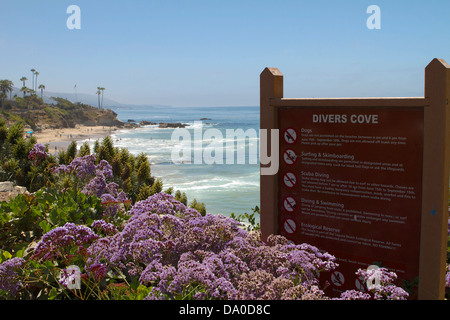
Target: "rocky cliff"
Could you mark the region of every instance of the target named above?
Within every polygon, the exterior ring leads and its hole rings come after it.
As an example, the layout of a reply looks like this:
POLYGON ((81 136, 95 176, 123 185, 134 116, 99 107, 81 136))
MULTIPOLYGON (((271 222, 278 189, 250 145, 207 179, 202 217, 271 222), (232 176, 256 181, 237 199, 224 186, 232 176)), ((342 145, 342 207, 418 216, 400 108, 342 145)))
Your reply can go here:
POLYGON ((52 128, 56 129, 67 128, 73 128, 77 125, 94 126, 98 125, 105 126, 123 126, 126 124, 117 119, 117 115, 113 110, 95 108, 89 105, 79 103, 75 104, 63 98, 53 98, 56 103, 52 104, 44 103, 36 97, 28 97, 18 99, 14 103, 9 103, 7 107, 0 113, 0 117, 5 119, 8 125, 18 121, 24 123, 25 127, 30 128, 35 131, 41 129, 45 129, 52 128))

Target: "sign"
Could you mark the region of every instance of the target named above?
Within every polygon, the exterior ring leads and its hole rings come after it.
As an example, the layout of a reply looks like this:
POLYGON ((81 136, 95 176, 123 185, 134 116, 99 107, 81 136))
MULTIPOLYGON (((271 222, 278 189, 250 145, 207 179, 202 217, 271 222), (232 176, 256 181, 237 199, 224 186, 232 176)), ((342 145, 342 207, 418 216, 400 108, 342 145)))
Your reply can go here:
POLYGON ((298 156, 296 162, 280 164, 279 198, 285 200, 279 211, 280 222, 290 218, 299 227, 294 230, 281 228, 278 233, 297 243, 310 243, 336 256, 340 268, 329 279, 336 292, 355 289, 356 270, 378 263, 397 273, 400 281, 417 282, 419 274, 419 255, 420 251, 423 139, 423 108, 396 108, 391 110, 384 108, 303 108, 279 108, 279 129, 295 127, 301 134, 295 144, 288 144, 285 139, 280 139, 280 150, 287 149, 298 156), (293 188, 286 178, 292 172, 299 176, 299 181, 293 188))
MULTIPOLYGON (((292 99, 283 98, 283 75, 277 68, 267 68, 261 73, 260 100, 261 115, 260 127, 268 132, 275 130, 279 132, 278 155, 272 159, 279 159, 279 170, 274 175, 261 175, 260 222, 263 241, 271 234, 281 234, 294 243, 307 243, 334 255, 340 266, 332 273, 320 275, 320 281, 327 281, 333 296, 348 289, 367 291, 367 287, 355 274, 358 269, 365 269, 374 265, 385 267, 398 275, 398 284, 409 290, 411 299, 444 299, 448 210, 450 150, 447 139, 450 134, 450 67, 444 60, 434 59, 425 69, 425 97, 397 98, 292 99)), ((268 150, 273 150, 274 141, 268 141, 268 150)), ((261 169, 273 164, 262 163, 261 169)))

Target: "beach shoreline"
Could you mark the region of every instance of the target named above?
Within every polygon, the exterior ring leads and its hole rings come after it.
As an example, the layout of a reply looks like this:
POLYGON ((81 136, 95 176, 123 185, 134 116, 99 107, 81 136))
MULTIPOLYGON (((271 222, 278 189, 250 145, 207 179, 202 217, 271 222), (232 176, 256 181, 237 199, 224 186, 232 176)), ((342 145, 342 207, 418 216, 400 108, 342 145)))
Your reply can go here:
POLYGON ((93 140, 103 139, 106 136, 111 136, 113 133, 122 128, 115 126, 90 126, 78 125, 74 128, 52 129, 44 129, 33 133, 33 135, 39 144, 48 145, 48 149, 50 153, 57 153, 61 151, 66 150, 72 141, 93 140))

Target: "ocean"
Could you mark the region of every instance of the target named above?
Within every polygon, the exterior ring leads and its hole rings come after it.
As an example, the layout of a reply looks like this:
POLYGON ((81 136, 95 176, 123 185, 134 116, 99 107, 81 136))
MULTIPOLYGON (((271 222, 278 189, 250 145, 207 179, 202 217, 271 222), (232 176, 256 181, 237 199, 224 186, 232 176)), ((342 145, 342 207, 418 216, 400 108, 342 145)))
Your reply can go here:
POLYGON ((139 123, 143 120, 158 123, 162 122, 173 123, 179 122, 187 125, 185 129, 161 128, 157 125, 148 125, 133 129, 117 130, 112 136, 115 146, 127 148, 134 155, 144 152, 148 157, 151 164, 151 174, 156 178, 161 178, 165 189, 172 187, 186 193, 189 203, 194 199, 205 204, 208 213, 230 216, 232 212, 236 214, 251 213, 253 208, 259 205, 259 107, 188 107, 136 107, 132 108, 112 108, 118 115, 118 119, 124 121, 133 120, 139 123), (244 136, 240 135, 232 136, 228 133, 245 132, 244 136), (208 161, 207 155, 211 155, 212 160, 208 161))

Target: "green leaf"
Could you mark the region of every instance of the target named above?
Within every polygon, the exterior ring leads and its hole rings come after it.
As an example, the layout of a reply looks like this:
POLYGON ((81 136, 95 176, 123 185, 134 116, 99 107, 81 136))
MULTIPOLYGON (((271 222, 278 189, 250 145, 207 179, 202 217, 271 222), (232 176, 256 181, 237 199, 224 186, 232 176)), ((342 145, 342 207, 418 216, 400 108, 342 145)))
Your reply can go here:
POLYGON ((2 249, 0 257, 0 259, 1 257, 0 262, 3 262, 11 258, 12 257, 11 253, 7 252, 9 251, 3 251, 2 249))
POLYGON ((49 232, 51 230, 52 226, 52 225, 47 222, 46 220, 42 220, 39 224, 39 225, 43 231, 45 233, 49 232))
POLYGON ((94 221, 92 218, 88 218, 86 221, 86 225, 90 227, 94 221))
POLYGON ((53 299, 57 298, 58 294, 58 290, 56 288, 52 288, 49 293, 48 295, 48 299, 51 300, 55 300, 53 299))
POLYGON ((130 288, 133 290, 137 290, 137 288, 138 288, 140 284, 139 281, 139 277, 134 277, 131 282, 130 284, 130 288))
POLYGON ((25 247, 19 250, 15 253, 15 257, 22 258, 23 258, 25 250, 27 249, 25 247))

